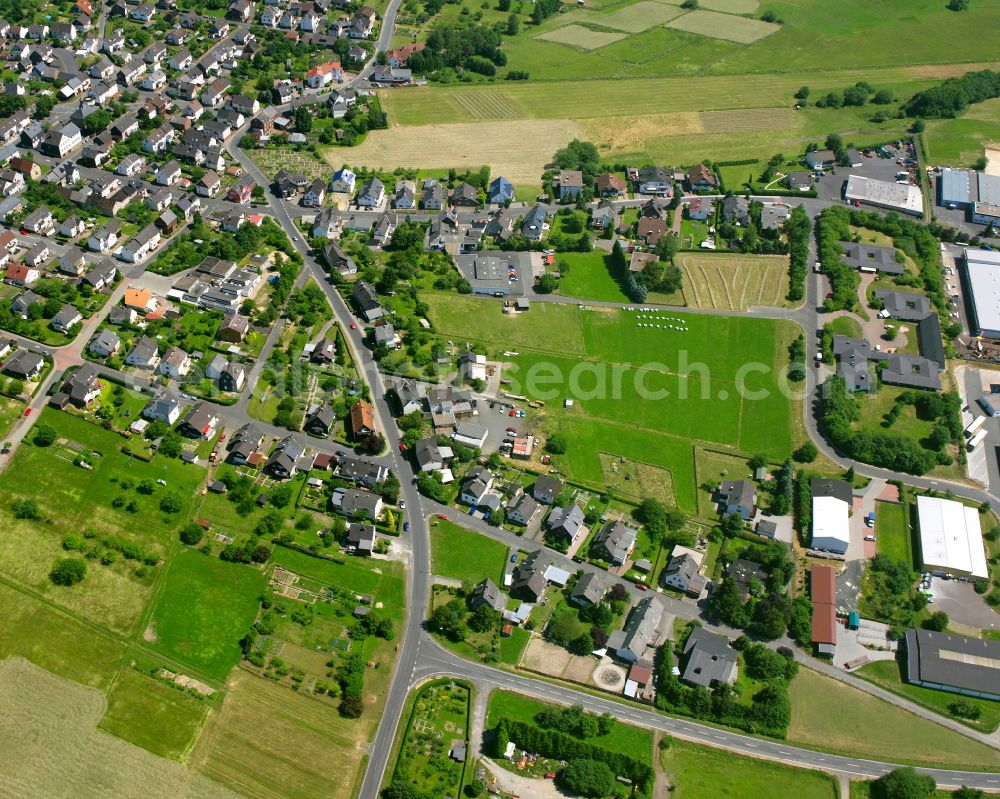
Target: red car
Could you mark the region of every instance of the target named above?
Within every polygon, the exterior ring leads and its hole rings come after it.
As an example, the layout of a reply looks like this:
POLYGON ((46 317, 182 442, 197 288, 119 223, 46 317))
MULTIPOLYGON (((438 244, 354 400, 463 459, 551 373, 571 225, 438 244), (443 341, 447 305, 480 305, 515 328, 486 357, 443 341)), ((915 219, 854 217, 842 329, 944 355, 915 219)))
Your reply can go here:
POLYGON ((356 323, 351 322, 350 326, 352 330, 356 330, 357 328, 356 323))
POLYGON ((509 412, 509 416, 514 417, 515 417, 517 413, 516 409, 511 409, 509 412))
POLYGON ((25 409, 24 416, 27 417, 31 415, 32 409, 29 407, 25 409))
POLYGON ((407 447, 406 447, 405 443, 401 442, 399 444, 399 450, 401 453, 406 451, 407 447))
POLYGON ((221 442, 226 440, 226 435, 224 432, 220 435, 219 440, 221 442))
POLYGON ((642 591, 646 591, 649 590, 647 585, 644 584, 640 582, 635 582, 634 584, 636 588, 642 591))
POLYGON ((437 513, 437 517, 442 520, 448 520, 448 517, 444 514, 439 513, 438 515, 437 513))

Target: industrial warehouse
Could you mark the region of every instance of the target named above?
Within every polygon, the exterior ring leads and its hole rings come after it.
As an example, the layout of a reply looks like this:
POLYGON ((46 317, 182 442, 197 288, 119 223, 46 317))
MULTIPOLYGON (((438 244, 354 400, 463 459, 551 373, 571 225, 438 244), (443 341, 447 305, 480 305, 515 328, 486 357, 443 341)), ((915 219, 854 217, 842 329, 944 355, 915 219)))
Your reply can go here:
POLYGON ((978 639, 950 633, 936 632, 920 629, 908 629, 906 636, 906 658, 909 682, 915 685, 1000 701, 1000 642, 978 639))
POLYGON ((919 496, 917 500, 923 567, 927 571, 943 575, 988 579, 989 575, 978 510, 964 505, 956 501, 924 496, 919 496))
POLYGON ((962 271, 962 275, 970 318, 970 330, 973 334, 992 339, 1000 339, 1000 252, 981 249, 966 249, 964 259, 965 267, 962 271))

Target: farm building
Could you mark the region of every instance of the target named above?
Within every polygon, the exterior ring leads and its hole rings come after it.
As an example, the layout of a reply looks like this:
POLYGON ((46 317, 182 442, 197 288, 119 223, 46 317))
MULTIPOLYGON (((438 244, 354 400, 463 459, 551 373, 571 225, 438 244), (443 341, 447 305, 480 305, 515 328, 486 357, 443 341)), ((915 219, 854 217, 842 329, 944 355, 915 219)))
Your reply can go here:
POLYGON ((935 689, 1000 701, 1000 642, 977 639, 951 633, 929 631, 921 629, 909 629, 906 634, 907 679, 909 683, 935 689))
POLYGON ((845 199, 857 201, 870 205, 916 216, 923 215, 923 195, 918 187, 908 184, 876 180, 852 174, 848 179, 845 191, 845 199))
POLYGON ((1000 339, 1000 270, 1000 252, 980 249, 966 249, 962 276, 970 312, 970 328, 974 334, 993 339, 1000 339))
POLYGON ((815 478, 811 481, 812 501, 812 533, 811 548, 844 554, 849 546, 849 512, 853 499, 852 487, 845 481, 834 479, 815 478))
POLYGON ((988 579, 988 569, 978 511, 952 500, 920 496, 917 500, 917 506, 923 567, 927 571, 944 573, 950 575, 988 579))
POLYGON ((810 597, 813 607, 811 630, 811 641, 820 656, 833 658, 836 647, 836 572, 831 566, 815 564, 811 567, 810 578, 810 597))

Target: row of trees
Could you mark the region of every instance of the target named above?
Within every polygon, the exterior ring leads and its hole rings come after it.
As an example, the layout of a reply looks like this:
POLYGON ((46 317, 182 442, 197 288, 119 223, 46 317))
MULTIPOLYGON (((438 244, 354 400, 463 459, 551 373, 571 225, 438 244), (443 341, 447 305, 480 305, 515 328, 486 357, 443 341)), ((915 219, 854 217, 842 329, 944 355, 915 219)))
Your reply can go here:
MULTIPOLYGON (((547 758, 566 761, 583 760, 597 761, 604 764, 615 776, 623 776, 635 783, 641 792, 649 791, 654 777, 653 769, 647 764, 626 754, 615 752, 553 729, 544 729, 530 723, 503 717, 493 732, 493 751, 496 756, 504 757, 508 742, 514 740, 520 749, 539 754, 547 758)), ((584 795, 594 795, 588 792, 584 795)))
POLYGON ((789 284, 788 299, 792 301, 801 300, 805 295, 806 278, 809 268, 809 242, 812 231, 812 225, 804 206, 798 205, 791 212, 785 223, 784 229, 787 237, 790 257, 789 268, 789 284))
POLYGON ((979 103, 989 99, 1000 97, 1000 73, 988 69, 967 73, 961 77, 948 79, 940 84, 916 93, 904 104, 903 108, 909 116, 921 118, 952 118, 960 115, 972 104, 979 103))

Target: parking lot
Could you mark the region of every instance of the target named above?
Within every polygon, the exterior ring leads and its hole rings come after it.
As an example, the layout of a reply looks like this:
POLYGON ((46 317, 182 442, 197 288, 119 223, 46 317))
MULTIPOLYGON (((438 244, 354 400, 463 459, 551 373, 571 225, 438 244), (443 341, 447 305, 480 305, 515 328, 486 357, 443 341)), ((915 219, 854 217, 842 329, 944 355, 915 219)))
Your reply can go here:
POLYGON ((895 182, 897 173, 906 168, 893 158, 883 158, 875 156, 863 158, 863 166, 855 168, 836 167, 828 171, 816 181, 817 198, 834 202, 843 202, 844 189, 849 175, 858 175, 873 179, 891 182, 895 182))

